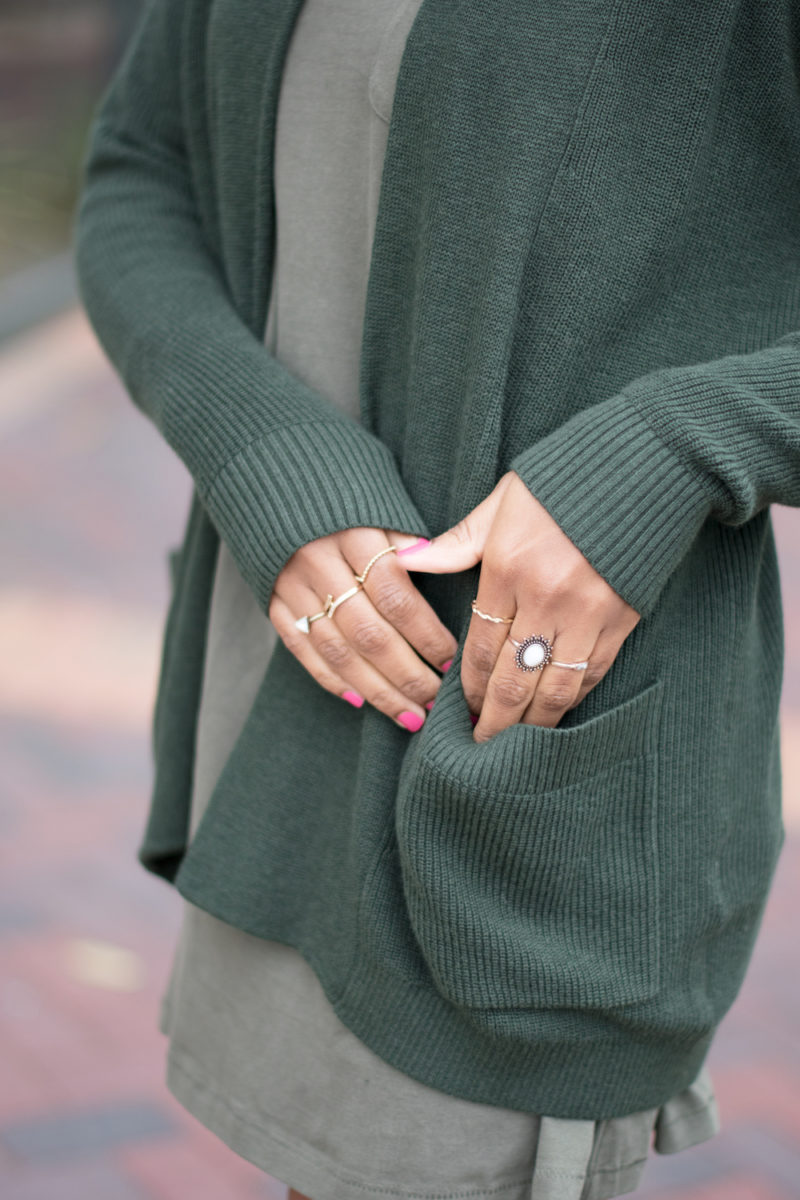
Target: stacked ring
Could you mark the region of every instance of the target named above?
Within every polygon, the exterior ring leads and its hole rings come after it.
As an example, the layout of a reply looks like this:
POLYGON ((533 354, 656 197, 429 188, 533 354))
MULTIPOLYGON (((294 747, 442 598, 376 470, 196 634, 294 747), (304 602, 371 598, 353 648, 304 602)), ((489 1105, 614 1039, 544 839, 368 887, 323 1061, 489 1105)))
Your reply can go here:
MULTIPOLYGON (((517 641, 509 635, 508 640, 516 647, 515 664, 524 671, 537 671, 543 669, 547 664, 573 670, 584 670, 588 668, 588 661, 568 663, 552 659, 552 643, 542 635, 531 635, 522 642, 517 641)), ((473 613, 481 618, 494 623, 512 624, 515 618, 495 616, 481 611, 477 606, 477 597, 470 602, 473 613)))
POLYGON ((397 547, 393 545, 384 548, 370 559, 361 574, 353 574, 357 584, 334 599, 331 593, 327 595, 323 609, 315 614, 302 616, 294 622, 296 628, 307 634, 310 632, 310 625, 315 621, 326 616, 330 619, 339 605, 362 590, 367 574, 377 560, 385 554, 396 551, 397 547))

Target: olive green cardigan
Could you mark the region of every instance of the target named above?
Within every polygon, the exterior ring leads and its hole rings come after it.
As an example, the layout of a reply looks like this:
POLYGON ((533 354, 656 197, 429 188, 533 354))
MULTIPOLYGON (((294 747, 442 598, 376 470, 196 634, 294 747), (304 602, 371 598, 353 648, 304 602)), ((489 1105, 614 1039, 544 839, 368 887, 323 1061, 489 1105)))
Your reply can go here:
MULTIPOLYGON (((184 543, 176 554, 154 726, 155 786, 140 860, 194 903, 246 932, 295 945, 311 962, 340 1018, 382 1058, 429 1085, 477 1101, 572 1118, 605 1118, 657 1105, 690 1083, 743 979, 781 844, 778 708, 783 654, 779 583, 769 503, 800 505, 800 120, 798 7, 789 0, 554 0, 424 0, 405 47, 392 114, 365 312, 358 423, 342 414, 277 363, 262 343, 274 244, 272 136, 284 53, 300 0, 154 0, 103 102, 92 135, 76 242, 81 291, 97 333, 135 401, 187 466, 195 485, 184 543), (555 729, 518 725, 476 745, 455 663, 422 730, 412 737, 371 707, 357 710, 322 690, 279 642, 254 705, 188 850, 187 823, 205 631, 218 539, 223 537, 265 613, 276 575, 301 544, 347 526, 383 526, 429 536, 453 525, 512 467, 601 574, 643 616, 605 678, 555 729)), ((478 572, 413 578, 463 646, 478 572)))

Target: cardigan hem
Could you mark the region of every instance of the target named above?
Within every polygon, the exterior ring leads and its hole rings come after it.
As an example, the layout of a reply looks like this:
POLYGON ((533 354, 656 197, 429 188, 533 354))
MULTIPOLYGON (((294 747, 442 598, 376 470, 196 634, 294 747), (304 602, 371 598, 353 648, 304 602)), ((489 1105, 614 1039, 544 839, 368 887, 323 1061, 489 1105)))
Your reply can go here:
MULTIPOLYGON (((469 1011, 450 1003, 432 987, 410 981, 361 953, 343 980, 315 953, 284 933, 229 910, 224 902, 212 904, 179 872, 175 886, 184 899, 244 932, 288 945, 301 953, 315 972, 330 1004, 343 1024, 381 1059, 423 1084, 469 1101, 565 1119, 604 1120, 660 1106, 692 1084, 703 1064, 712 1039, 711 1032, 691 1040, 653 1036, 647 1041, 634 1037, 623 1019, 614 1030, 614 1013, 587 1016, 587 1032, 566 1044, 559 1036, 559 1019, 547 1040, 535 1041, 529 1033, 518 1040, 501 1033, 496 1037, 477 1021, 492 1014, 486 1010, 469 1011)), ((542 1029, 553 1016, 580 1017, 577 1012, 543 1010, 542 1029)))

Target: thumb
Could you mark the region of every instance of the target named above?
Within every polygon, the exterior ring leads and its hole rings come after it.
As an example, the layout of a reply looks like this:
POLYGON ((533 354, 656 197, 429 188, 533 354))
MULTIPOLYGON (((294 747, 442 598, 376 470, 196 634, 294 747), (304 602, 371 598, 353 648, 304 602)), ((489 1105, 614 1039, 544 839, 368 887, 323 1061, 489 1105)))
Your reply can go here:
POLYGON ((408 570, 435 573, 450 573, 465 570, 473 566, 482 559, 486 540, 500 502, 500 496, 495 490, 454 526, 429 541, 419 540, 398 550, 397 558, 408 570))

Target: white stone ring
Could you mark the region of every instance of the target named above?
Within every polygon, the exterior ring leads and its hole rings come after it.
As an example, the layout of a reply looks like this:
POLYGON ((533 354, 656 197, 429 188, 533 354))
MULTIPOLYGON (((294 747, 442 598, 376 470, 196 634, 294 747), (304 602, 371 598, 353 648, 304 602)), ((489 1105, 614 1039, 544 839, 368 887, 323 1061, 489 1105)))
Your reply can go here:
POLYGON ((552 659, 552 645, 548 639, 541 635, 532 635, 519 642, 509 635, 509 641, 516 647, 515 660, 517 667, 524 671, 537 671, 543 669, 552 659))
POLYGON ((509 636, 508 640, 516 647, 515 660, 516 666, 525 671, 535 671, 543 669, 547 665, 553 665, 573 670, 584 670, 589 666, 588 661, 573 663, 566 663, 552 659, 552 643, 542 635, 532 635, 520 642, 509 636))

